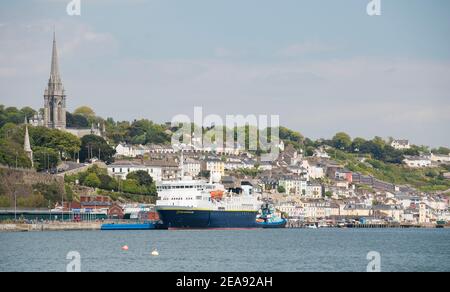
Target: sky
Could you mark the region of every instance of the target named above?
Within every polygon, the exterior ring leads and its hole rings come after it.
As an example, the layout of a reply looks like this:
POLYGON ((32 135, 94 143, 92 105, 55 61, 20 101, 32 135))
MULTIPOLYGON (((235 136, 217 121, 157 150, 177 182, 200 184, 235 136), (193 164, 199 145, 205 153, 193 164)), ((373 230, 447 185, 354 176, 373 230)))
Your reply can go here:
POLYGON ((336 132, 345 131, 353 137, 371 138, 377 136, 409 139, 414 144, 435 146, 450 146, 450 0, 381 0, 381 16, 368 16, 366 9, 369 0, 81 0, 81 16, 68 16, 66 7, 70 0, 16 0, 0 2, 0 105, 43 107, 43 95, 49 76, 53 30, 56 30, 61 76, 66 89, 68 111, 83 105, 91 106, 99 116, 123 120, 146 118, 163 123, 180 114, 193 116, 195 106, 202 106, 205 114, 232 115, 279 115, 281 124, 312 138, 331 138, 336 132))

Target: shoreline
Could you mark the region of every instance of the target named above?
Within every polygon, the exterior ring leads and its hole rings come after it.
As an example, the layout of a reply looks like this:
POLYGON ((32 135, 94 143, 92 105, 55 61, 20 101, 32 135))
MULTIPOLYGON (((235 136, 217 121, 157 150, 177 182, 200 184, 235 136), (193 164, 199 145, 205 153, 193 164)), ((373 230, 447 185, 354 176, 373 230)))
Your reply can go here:
MULTIPOLYGON (((33 232, 56 231, 100 231, 101 227, 104 222, 54 222, 50 223, 39 223, 35 224, 17 223, 10 223, 4 224, 0 223, 0 233, 15 232, 33 232)), ((406 228, 398 226, 399 227, 342 227, 330 227, 316 228, 319 229, 446 229, 450 228, 450 226, 443 226, 440 228, 435 227, 437 226, 426 225, 422 226, 413 226, 406 228)), ((309 229, 302 227, 287 227, 283 229, 309 229)))
POLYGON ((32 232, 55 231, 90 231, 101 230, 102 222, 80 222, 76 223, 72 222, 58 222, 56 223, 39 223, 35 224, 17 223, 0 224, 0 233, 7 232, 32 232))

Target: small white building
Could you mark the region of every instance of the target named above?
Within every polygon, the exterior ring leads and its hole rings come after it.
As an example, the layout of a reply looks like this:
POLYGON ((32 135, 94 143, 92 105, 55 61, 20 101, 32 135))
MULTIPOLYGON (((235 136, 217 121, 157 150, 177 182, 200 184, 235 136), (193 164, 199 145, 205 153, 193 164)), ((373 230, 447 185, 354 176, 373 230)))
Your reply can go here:
POLYGON ((430 160, 433 162, 442 163, 450 163, 450 155, 437 154, 433 154, 433 152, 430 156, 430 160))
POLYGON ((121 143, 117 145, 115 151, 116 149, 116 156, 129 157, 136 157, 136 154, 134 153, 132 145, 130 145, 123 143, 121 143))
POLYGON ((413 168, 417 168, 430 167, 432 164, 432 160, 431 162, 430 158, 419 156, 405 156, 404 160, 403 161, 408 167, 413 168))
POLYGON ((395 139, 391 142, 391 146, 396 149, 399 150, 401 150, 410 149, 411 147, 408 140, 399 140, 395 139))
POLYGON ((324 149, 320 148, 319 149, 315 149, 313 155, 313 157, 321 158, 325 159, 329 159, 330 157, 326 151, 324 149))

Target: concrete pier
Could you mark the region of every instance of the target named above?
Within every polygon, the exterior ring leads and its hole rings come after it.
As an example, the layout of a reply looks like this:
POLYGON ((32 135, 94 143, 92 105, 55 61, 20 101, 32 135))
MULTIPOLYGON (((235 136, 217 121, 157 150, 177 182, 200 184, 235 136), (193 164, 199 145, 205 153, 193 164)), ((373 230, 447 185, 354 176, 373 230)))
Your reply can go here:
POLYGON ((49 223, 44 223, 30 224, 20 223, 0 224, 0 232, 27 232, 50 231, 66 231, 89 230, 100 230, 101 228, 102 222, 51 222, 49 223))

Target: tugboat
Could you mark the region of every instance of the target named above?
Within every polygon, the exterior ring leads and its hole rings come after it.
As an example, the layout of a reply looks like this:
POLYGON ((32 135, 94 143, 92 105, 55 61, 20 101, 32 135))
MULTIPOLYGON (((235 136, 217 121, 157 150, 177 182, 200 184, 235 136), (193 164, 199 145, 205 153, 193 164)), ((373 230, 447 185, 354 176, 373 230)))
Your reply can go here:
POLYGON ((283 218, 276 215, 274 206, 268 203, 264 203, 261 208, 261 214, 257 216, 257 221, 256 219, 257 226, 261 227, 262 228, 285 228, 287 223, 287 220, 283 218))

